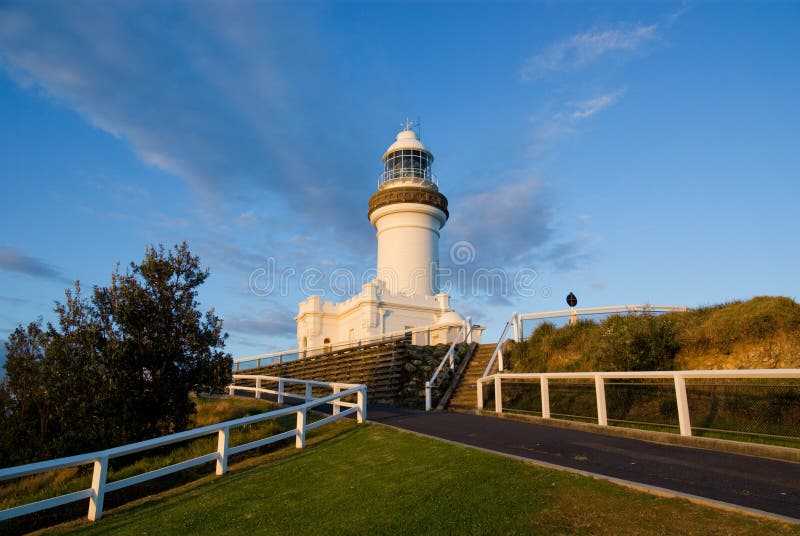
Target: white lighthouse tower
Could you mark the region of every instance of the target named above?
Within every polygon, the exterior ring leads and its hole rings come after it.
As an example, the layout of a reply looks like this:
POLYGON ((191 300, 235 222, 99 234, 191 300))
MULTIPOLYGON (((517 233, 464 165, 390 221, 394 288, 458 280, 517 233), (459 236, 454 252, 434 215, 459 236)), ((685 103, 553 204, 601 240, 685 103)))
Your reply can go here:
MULTIPOLYGON (((405 128, 397 134, 396 140, 383 155, 384 170, 380 177, 377 192, 369 199, 368 216, 377 234, 377 277, 365 285, 357 295, 340 303, 323 302, 321 296, 311 296, 299 304, 299 313, 296 319, 298 344, 301 349, 325 348, 410 332, 414 344, 430 345, 451 342, 465 324, 464 318, 450 307, 450 295, 439 292, 437 279, 439 262, 439 236, 448 218, 447 198, 440 192, 431 168, 434 158, 407 122, 405 128)), ((472 340, 479 341, 482 328, 476 327, 472 332, 472 340)))
POLYGON ((440 231, 448 218, 447 199, 438 189, 431 167, 434 157, 418 139, 415 132, 408 127, 399 133, 396 140, 383 155, 384 169, 380 179, 378 190, 369 201, 369 218, 377 233, 377 274, 391 294, 432 296, 437 294, 438 252, 440 231))

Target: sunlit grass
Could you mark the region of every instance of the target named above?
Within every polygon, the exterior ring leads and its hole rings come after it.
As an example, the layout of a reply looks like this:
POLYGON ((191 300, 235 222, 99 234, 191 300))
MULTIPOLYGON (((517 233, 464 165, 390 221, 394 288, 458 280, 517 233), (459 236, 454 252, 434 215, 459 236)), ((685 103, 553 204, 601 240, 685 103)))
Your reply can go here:
POLYGON ((607 482, 540 467, 527 463, 378 426, 339 422, 320 430, 302 452, 289 447, 242 463, 223 478, 208 476, 186 486, 112 510, 99 523, 72 522, 47 533, 182 534, 195 533, 216 534, 528 534, 800 534, 800 527, 698 505, 681 499, 670 499, 636 492, 607 482))

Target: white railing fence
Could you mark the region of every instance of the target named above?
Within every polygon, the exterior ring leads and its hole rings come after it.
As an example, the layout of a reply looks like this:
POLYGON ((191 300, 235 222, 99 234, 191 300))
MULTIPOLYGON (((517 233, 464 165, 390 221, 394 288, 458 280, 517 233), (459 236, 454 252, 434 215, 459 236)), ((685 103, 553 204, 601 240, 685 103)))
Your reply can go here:
POLYGON ((344 414, 346 416, 356 411, 360 413, 359 422, 365 419, 366 409, 363 394, 355 393, 357 400, 353 402, 343 400, 347 395, 339 394, 359 385, 347 383, 318 381, 290 378, 259 375, 236 374, 232 376, 233 382, 228 388, 231 395, 235 395, 237 391, 251 392, 259 400, 264 395, 275 395, 278 404, 284 404, 287 398, 294 398, 308 402, 320 399, 314 396, 314 388, 325 390, 332 390, 334 395, 341 395, 330 402, 334 415, 344 414), (347 411, 342 411, 341 407, 348 407, 347 411))
MULTIPOLYGON (((580 318, 595 318, 602 319, 612 315, 662 314, 676 312, 686 312, 690 308, 679 306, 635 305, 611 306, 587 308, 573 308, 546 312, 518 314, 514 313, 512 320, 514 324, 514 341, 519 342, 525 338, 524 321, 531 321, 550 321, 554 323, 567 319, 569 323, 574 323, 580 318)), ((526 335, 531 336, 532 330, 526 335)))
POLYGON ((412 341, 420 341, 414 343, 425 344, 431 344, 431 334, 448 328, 461 326, 461 322, 451 324, 437 324, 388 333, 371 337, 326 344, 319 346, 290 349, 233 359, 233 370, 237 371, 293 361, 326 353, 350 349, 356 349, 365 346, 406 339, 410 337, 412 341))
POLYGON ((432 407, 432 389, 438 388, 442 380, 438 378, 446 363, 451 371, 455 371, 455 348, 458 343, 468 343, 472 342, 472 328, 471 317, 466 317, 464 324, 459 331, 448 350, 433 373, 430 379, 425 383, 425 411, 431 411, 432 407))
POLYGON ((753 369, 751 370, 698 370, 635 372, 586 372, 564 373, 500 373, 480 378, 477 383, 477 408, 482 411, 484 404, 484 386, 488 384, 494 386, 494 404, 496 413, 503 413, 502 381, 522 380, 538 381, 540 385, 541 399, 541 416, 545 419, 551 419, 549 387, 549 380, 593 380, 595 389, 597 425, 608 426, 606 402, 605 380, 616 379, 630 380, 635 379, 671 379, 674 383, 675 400, 677 404, 678 420, 680 434, 684 436, 692 436, 692 423, 686 390, 686 379, 759 379, 800 378, 800 369, 753 369))
POLYGON ((509 330, 513 325, 514 329, 515 341, 517 337, 517 313, 513 312, 512 319, 507 322, 489 361, 482 374, 482 378, 488 376, 496 361, 498 364, 498 372, 504 372, 504 357, 502 348, 509 335, 509 330))
POLYGON ((302 404, 135 443, 100 451, 8 468, 0 470, 0 481, 19 478, 65 468, 93 464, 92 482, 89 488, 52 498, 14 507, 0 511, 0 521, 17 517, 89 498, 88 519, 93 521, 101 518, 105 494, 209 462, 216 462, 216 475, 224 475, 227 471, 228 459, 232 455, 294 437, 296 448, 305 448, 306 432, 355 413, 359 424, 366 420, 366 385, 314 382, 284 378, 284 382, 313 384, 317 386, 326 386, 333 390, 333 394, 309 400, 302 404), (108 466, 111 459, 206 436, 217 434, 217 449, 205 455, 113 482, 107 482, 108 466), (290 430, 243 444, 231 447, 229 441, 232 429, 293 414, 296 414, 296 426, 290 430), (311 423, 307 422, 307 411, 325 404, 333 404, 337 411, 332 415, 311 423), (356 403, 346 402, 342 399, 354 395, 358 398, 356 403), (349 408, 342 411, 337 408, 343 406, 349 408))
POLYGON ((498 372, 504 372, 505 366, 503 347, 505 342, 510 339, 513 332, 513 341, 520 342, 524 339, 523 321, 528 320, 546 320, 550 319, 568 317, 571 322, 582 316, 624 314, 653 314, 669 312, 684 312, 689 309, 685 307, 637 305, 616 306, 587 308, 573 308, 564 310, 534 313, 528 313, 520 314, 514 310, 511 318, 506 324, 493 353, 481 377, 487 377, 496 362, 498 372))

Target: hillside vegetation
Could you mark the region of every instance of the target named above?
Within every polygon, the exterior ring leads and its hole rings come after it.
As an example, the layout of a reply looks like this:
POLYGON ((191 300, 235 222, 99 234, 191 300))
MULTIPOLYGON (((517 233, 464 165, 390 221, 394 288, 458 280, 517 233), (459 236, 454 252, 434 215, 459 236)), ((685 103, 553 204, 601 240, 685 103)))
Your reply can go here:
POLYGON ((800 368, 800 304, 787 297, 757 297, 745 302, 736 302, 699 308, 687 312, 658 315, 612 316, 600 322, 585 320, 559 328, 547 323, 540 324, 528 339, 516 344, 511 343, 506 347, 510 369, 516 372, 592 371, 704 369, 777 368, 800 368))

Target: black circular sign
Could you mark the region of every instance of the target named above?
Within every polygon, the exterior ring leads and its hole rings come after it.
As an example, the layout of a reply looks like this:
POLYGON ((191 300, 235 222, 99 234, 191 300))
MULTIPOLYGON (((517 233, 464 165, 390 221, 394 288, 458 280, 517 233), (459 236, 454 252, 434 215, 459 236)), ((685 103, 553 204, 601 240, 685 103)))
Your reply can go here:
POLYGON ((571 307, 575 307, 577 304, 577 299, 575 295, 571 292, 570 292, 566 298, 566 300, 567 304, 571 307))

